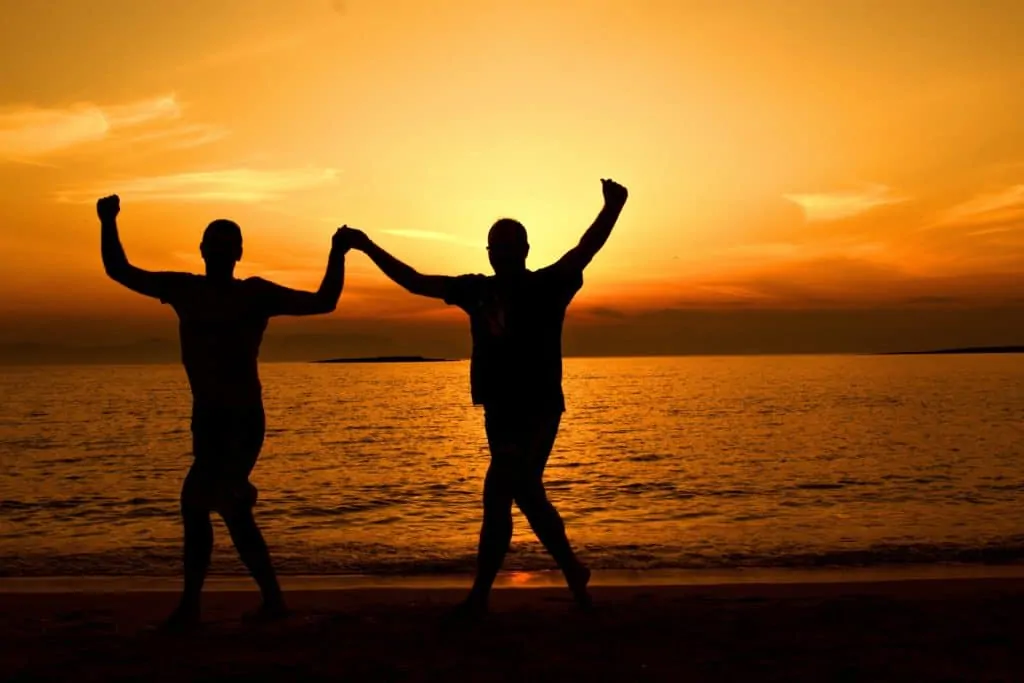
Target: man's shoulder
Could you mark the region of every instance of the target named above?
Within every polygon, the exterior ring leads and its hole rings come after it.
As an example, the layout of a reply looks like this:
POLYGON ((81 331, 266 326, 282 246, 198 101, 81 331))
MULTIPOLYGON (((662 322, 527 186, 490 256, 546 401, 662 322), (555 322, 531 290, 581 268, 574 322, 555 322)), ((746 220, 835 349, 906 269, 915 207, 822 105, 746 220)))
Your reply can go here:
POLYGON ((283 286, 262 277, 256 276, 252 276, 247 278, 239 280, 239 284, 244 291, 259 294, 269 293, 285 289, 283 286))
POLYGON ((450 280, 450 286, 455 289, 460 290, 475 289, 486 285, 495 279, 493 275, 475 274, 462 274, 464 275, 452 276, 450 280))
POLYGON ((583 277, 583 271, 563 262, 557 262, 533 272, 533 276, 539 281, 556 285, 582 285, 583 277))
POLYGON ((463 274, 465 275, 452 276, 446 281, 444 301, 451 305, 457 305, 468 310, 477 304, 481 292, 490 278, 481 274, 463 274))
POLYGON ((206 281, 205 276, 186 272, 166 271, 160 273, 160 300, 164 303, 173 303, 195 291, 197 287, 201 287, 206 281))

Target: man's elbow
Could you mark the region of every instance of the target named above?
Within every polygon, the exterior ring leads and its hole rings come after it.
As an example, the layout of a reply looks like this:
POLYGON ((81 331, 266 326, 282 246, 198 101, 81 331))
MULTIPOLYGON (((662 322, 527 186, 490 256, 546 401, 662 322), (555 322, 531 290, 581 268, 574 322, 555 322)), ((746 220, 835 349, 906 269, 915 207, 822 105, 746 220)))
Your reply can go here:
POLYGON ((104 261, 104 271, 109 278, 120 284, 124 284, 127 277, 129 268, 127 264, 122 264, 114 262, 110 262, 104 261))
POLYGON ((400 284, 409 292, 415 295, 422 296, 429 296, 429 281, 427 277, 418 273, 413 277, 409 278, 400 284))
POLYGON ((338 304, 339 297, 325 297, 319 298, 315 306, 315 314, 328 314, 336 311, 338 304))

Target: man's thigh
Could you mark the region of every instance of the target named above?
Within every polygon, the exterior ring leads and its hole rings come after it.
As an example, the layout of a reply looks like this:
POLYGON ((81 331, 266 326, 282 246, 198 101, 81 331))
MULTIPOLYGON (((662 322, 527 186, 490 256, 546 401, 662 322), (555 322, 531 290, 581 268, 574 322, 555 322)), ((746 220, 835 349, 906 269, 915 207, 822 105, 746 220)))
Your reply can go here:
POLYGON ((256 503, 257 489, 247 480, 261 451, 265 429, 261 411, 256 414, 240 414, 235 413, 198 415, 193 418, 192 432, 194 461, 183 486, 182 497, 183 505, 191 505, 222 512, 244 507, 251 507, 256 503))
POLYGON ((518 479, 532 479, 541 477, 556 439, 562 412, 530 412, 490 410, 485 415, 486 431, 492 459, 492 469, 496 468, 506 476, 518 479))

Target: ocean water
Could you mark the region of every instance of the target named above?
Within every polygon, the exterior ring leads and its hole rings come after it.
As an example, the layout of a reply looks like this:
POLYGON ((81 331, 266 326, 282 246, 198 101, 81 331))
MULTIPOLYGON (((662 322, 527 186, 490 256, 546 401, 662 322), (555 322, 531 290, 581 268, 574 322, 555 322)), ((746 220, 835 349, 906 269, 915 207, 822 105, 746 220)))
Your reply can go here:
MULTIPOLYGON (((550 496, 561 511, 580 554, 595 568, 632 570, 761 567, 887 566, 915 564, 1016 562, 1024 557, 1024 356, 903 357, 716 357, 567 360, 564 368, 568 411, 545 478, 550 496)), ((487 462, 481 412, 469 403, 467 362, 432 364, 358 365, 267 364, 262 367, 269 434, 252 481, 261 489, 257 514, 282 574, 445 574, 471 571, 480 516, 480 493, 487 462)), ((176 497, 190 461, 188 419, 190 401, 183 370, 175 365, 0 368, 0 576, 175 575, 181 550, 176 497)), ((509 569, 543 570, 553 566, 518 512, 509 569)), ((213 572, 244 573, 218 520, 213 572)))

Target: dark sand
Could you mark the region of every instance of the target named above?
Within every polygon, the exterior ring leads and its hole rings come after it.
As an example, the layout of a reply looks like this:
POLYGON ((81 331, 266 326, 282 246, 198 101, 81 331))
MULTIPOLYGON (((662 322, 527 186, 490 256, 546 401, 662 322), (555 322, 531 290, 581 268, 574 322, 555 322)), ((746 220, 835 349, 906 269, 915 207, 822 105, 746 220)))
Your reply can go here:
POLYGON ((793 583, 732 585, 596 587, 599 611, 592 615, 575 613, 562 590, 551 588, 499 589, 494 598, 494 614, 486 623, 464 631, 439 628, 443 614, 464 593, 452 588, 371 588, 290 592, 289 597, 296 614, 288 622, 261 626, 242 623, 239 616, 256 605, 257 595, 250 591, 211 591, 207 597, 207 625, 192 636, 164 636, 146 631, 174 605, 175 594, 167 591, 104 593, 0 593, 0 681, 234 681, 251 680, 356 681, 706 681, 1024 681, 1024 580, 995 578, 843 583, 793 583))

